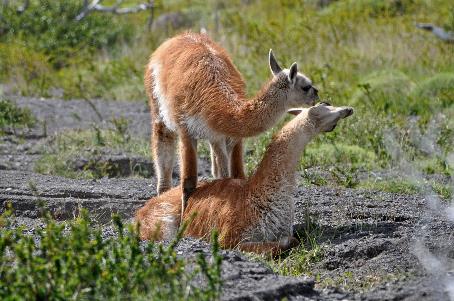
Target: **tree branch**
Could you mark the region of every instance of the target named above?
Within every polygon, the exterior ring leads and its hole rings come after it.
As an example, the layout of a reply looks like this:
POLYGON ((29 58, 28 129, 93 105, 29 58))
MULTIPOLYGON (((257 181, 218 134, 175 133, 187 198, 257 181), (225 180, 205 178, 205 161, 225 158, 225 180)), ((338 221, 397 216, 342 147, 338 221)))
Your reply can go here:
POLYGON ((416 26, 417 28, 425 30, 430 31, 438 38, 446 42, 454 43, 454 32, 449 32, 440 27, 427 23, 417 23, 416 26))
POLYGON ((90 12, 95 11, 112 13, 117 14, 121 14, 136 13, 145 10, 150 9, 152 14, 154 6, 154 1, 150 1, 149 3, 145 3, 139 4, 135 6, 129 7, 120 7, 123 1, 124 0, 117 0, 114 6, 104 6, 100 4, 103 0, 93 0, 89 5, 87 0, 84 1, 84 6, 81 12, 76 16, 75 21, 79 21, 86 17, 90 12))

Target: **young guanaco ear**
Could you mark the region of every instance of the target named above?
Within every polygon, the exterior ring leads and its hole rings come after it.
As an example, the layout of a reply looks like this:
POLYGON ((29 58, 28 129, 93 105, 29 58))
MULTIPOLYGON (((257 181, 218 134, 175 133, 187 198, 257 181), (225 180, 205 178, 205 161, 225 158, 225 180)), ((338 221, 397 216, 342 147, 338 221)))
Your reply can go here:
POLYGON ((297 115, 301 113, 302 111, 302 109, 298 108, 292 108, 288 110, 287 113, 291 114, 296 116, 297 115))
POLYGON ((276 75, 282 71, 282 69, 277 62, 277 61, 274 56, 272 49, 270 49, 269 54, 269 63, 270 69, 274 76, 275 75, 276 75))
POLYGON ((290 68, 288 78, 291 84, 294 85, 296 82, 297 75, 298 69, 297 64, 296 62, 292 64, 290 68))

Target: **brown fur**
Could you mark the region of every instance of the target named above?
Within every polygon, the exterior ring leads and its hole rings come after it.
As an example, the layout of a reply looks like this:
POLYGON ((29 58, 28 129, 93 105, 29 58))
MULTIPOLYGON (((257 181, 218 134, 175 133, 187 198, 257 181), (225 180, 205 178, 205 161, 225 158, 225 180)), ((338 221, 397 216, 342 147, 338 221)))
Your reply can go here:
MULTIPOLYGON (((224 49, 214 42, 206 34, 184 33, 164 42, 152 55, 146 68, 144 81, 150 104, 153 126, 167 126, 167 131, 179 134, 181 143, 181 173, 183 201, 187 199, 196 186, 197 174, 196 139, 208 139, 211 145, 213 162, 213 175, 217 178, 235 177, 244 178, 242 138, 257 135, 274 125, 290 106, 312 104, 317 98, 317 91, 311 84, 309 79, 297 72, 296 64, 289 70, 281 70, 270 51, 270 65, 274 75, 251 101, 247 101, 245 93, 245 84, 239 72, 224 49), (302 87, 309 87, 303 92, 302 87)), ((154 159, 158 177, 158 195, 168 189, 171 183, 169 165, 173 163, 175 152, 170 146, 175 144, 174 140, 166 141, 159 131, 153 131, 152 140, 154 159), (160 148, 161 143, 166 146, 160 148)))
MULTIPOLYGON (((273 139, 254 175, 247 179, 223 179, 200 184, 189 199, 187 207, 183 215, 183 220, 188 220, 193 214, 198 213, 187 229, 185 235, 197 237, 208 240, 211 230, 218 229, 221 246, 225 248, 233 248, 237 247, 242 250, 274 255, 295 245, 295 240, 292 236, 292 230, 294 210, 293 205, 292 192, 296 186, 295 175, 300 156, 306 144, 318 133, 332 130, 340 119, 351 115, 353 109, 347 108, 337 108, 325 105, 319 105, 306 110, 287 124, 273 139)), ((141 225, 140 234, 143 239, 173 239, 167 233, 174 233, 181 217, 180 206, 181 192, 179 188, 174 188, 161 195, 153 198, 149 201, 137 212, 136 219, 141 225), (151 236, 156 232, 157 237, 151 236), (167 211, 161 209, 167 207, 167 211), (166 219, 173 222, 165 222, 166 219)))

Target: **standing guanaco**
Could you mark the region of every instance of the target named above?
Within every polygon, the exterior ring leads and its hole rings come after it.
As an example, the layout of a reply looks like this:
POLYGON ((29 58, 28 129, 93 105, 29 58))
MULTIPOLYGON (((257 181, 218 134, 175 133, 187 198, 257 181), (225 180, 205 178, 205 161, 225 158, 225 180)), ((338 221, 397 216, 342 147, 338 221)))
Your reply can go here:
MULTIPOLYGON (((182 220, 189 220, 193 214, 197 213, 186 230, 184 235, 208 239, 212 229, 218 229, 221 246, 225 248, 239 248, 240 250, 275 255, 296 245, 297 241, 292 232, 295 208, 293 194, 297 187, 296 176, 301 154, 311 139, 321 132, 332 131, 340 119, 353 115, 353 109, 348 107, 334 107, 325 103, 306 109, 294 109, 299 115, 287 123, 273 139, 255 173, 247 179, 223 179, 200 183, 198 187, 190 197, 182 220)), ((136 214, 136 221, 140 223, 140 234, 142 239, 173 239, 180 224, 180 208, 181 190, 176 187, 148 201, 136 214)))
POLYGON ((183 33, 166 41, 155 50, 146 67, 144 81, 151 111, 152 129, 151 145, 158 181, 158 195, 169 189, 172 183, 172 171, 175 161, 176 138, 180 137, 182 207, 184 211, 186 201, 197 185, 197 139, 208 139, 211 147, 212 173, 215 178, 244 178, 242 138, 258 135, 274 125, 283 114, 291 107, 306 105, 313 105, 318 98, 318 92, 309 78, 298 72, 297 64, 293 63, 289 69, 282 69, 277 62, 271 49, 269 53, 269 65, 273 76, 251 100, 247 100, 245 93, 245 84, 240 73, 233 64, 227 52, 205 34, 183 33))

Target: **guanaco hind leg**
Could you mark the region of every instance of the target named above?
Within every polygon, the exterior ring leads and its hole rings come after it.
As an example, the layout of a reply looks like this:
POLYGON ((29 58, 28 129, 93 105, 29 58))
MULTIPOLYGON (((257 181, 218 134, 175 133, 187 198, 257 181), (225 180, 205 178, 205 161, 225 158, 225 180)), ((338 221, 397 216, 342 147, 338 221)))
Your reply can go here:
POLYGON ((210 148, 211 166, 211 170, 212 176, 213 178, 217 178, 218 171, 216 161, 216 156, 214 151, 213 148, 212 144, 210 142, 210 148))
POLYGON ((210 142, 210 146, 212 154, 212 160, 214 160, 214 164, 212 161, 212 167, 214 167, 212 170, 213 176, 218 179, 224 178, 228 178, 230 176, 229 165, 229 158, 226 146, 226 141, 224 140, 214 142, 210 142))
POLYGON ((177 137, 175 133, 168 129, 163 122, 153 122, 152 137, 152 151, 158 182, 157 189, 158 195, 161 194, 171 188, 172 184, 172 173, 175 162, 176 140, 177 137))
POLYGON ((229 177, 236 178, 245 178, 244 168, 243 161, 243 152, 242 139, 237 139, 227 138, 223 141, 214 143, 210 143, 211 153, 212 174, 214 178, 225 178, 229 177))
POLYGON ((186 206, 187 202, 192 192, 196 189, 197 183, 197 140, 191 137, 186 131, 182 130, 180 133, 180 152, 181 158, 180 162, 181 166, 181 175, 182 201, 182 214, 186 206))
POLYGON ((244 179, 245 177, 243 157, 243 148, 242 139, 235 140, 229 139, 228 138, 227 148, 229 153, 230 159, 230 176, 233 178, 237 178, 244 179))

